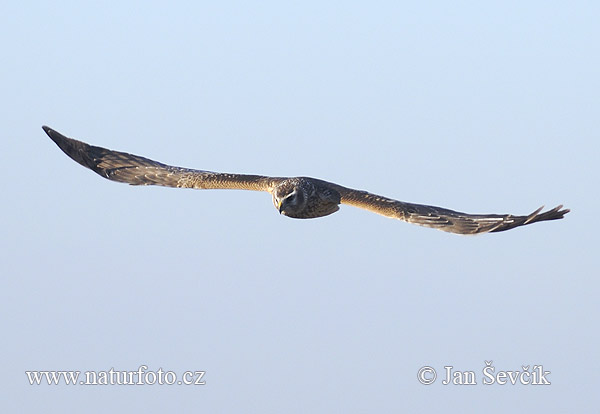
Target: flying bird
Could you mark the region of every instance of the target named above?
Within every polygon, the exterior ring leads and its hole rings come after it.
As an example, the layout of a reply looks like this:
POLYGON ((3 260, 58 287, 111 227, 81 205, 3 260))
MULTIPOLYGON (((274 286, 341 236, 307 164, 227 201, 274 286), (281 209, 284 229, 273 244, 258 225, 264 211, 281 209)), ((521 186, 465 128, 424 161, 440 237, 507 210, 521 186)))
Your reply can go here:
POLYGON ((307 177, 274 177, 254 175, 222 173, 171 166, 139 156, 91 145, 65 136, 44 125, 43 129, 62 151, 75 161, 109 180, 136 185, 155 185, 180 188, 209 189, 237 189, 270 192, 274 206, 281 214, 293 218, 306 219, 326 216, 338 211, 340 204, 352 205, 381 215, 419 225, 457 234, 474 234, 503 231, 532 223, 563 218, 570 210, 562 208, 562 204, 541 214, 542 206, 527 216, 517 216, 509 214, 469 214, 438 207, 404 202, 373 194, 365 191, 352 189, 323 180, 307 177))

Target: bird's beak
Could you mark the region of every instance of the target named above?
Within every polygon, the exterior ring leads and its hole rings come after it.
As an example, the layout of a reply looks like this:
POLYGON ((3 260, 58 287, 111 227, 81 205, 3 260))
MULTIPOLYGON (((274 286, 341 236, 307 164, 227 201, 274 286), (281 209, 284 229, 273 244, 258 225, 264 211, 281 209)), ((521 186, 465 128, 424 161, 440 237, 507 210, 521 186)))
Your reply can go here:
POLYGON ((282 203, 283 205, 283 200, 280 200, 278 203, 278 210, 280 214, 282 214, 283 208, 282 203))

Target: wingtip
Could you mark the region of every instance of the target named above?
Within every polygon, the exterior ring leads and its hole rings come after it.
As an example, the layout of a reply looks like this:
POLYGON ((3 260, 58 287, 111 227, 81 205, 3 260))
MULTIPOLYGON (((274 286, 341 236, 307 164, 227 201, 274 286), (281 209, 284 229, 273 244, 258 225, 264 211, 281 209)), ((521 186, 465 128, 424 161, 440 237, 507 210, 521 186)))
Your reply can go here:
POLYGON ((47 135, 50 136, 51 133, 55 131, 51 128, 45 125, 43 125, 42 128, 47 135))
POLYGON ((527 217, 523 224, 528 224, 537 217, 540 212, 544 207, 544 205, 543 205, 540 207, 528 216, 527 217))
POLYGON ((554 208, 544 213, 540 214, 540 220, 538 221, 549 220, 560 219, 564 218, 564 215, 570 212, 570 209, 562 209, 564 205, 559 205, 554 208))
POLYGON ((570 209, 566 208, 567 209, 562 209, 563 207, 563 205, 558 205, 560 206, 555 207, 556 212, 562 215, 563 216, 571 211, 570 209))
POLYGON ((60 143, 61 141, 68 140, 68 138, 64 136, 57 131, 43 124, 42 128, 49 138, 62 148, 61 144, 60 143))

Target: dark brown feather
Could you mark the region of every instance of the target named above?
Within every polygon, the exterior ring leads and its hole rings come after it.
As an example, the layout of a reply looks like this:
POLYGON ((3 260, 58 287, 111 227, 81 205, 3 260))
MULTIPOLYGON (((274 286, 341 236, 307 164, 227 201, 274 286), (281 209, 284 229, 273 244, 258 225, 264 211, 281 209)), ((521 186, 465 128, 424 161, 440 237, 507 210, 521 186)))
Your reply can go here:
POLYGON ((70 157, 75 161, 109 180, 126 183, 133 185, 155 185, 182 188, 209 189, 237 189, 261 191, 270 191, 273 185, 273 179, 265 176, 221 173, 170 166, 144 157, 95 146, 67 137, 48 127, 44 126, 44 130, 53 141, 70 157))
POLYGON ((341 203, 355 206, 391 218, 399 219, 410 223, 433 228, 448 232, 460 234, 474 234, 505 231, 517 227, 541 221, 560 219, 571 210, 561 209, 562 205, 540 214, 541 208, 527 216, 517 216, 509 214, 471 214, 459 212, 439 207, 403 202, 369 193, 365 191, 355 190, 341 187, 337 189, 341 195, 341 203))

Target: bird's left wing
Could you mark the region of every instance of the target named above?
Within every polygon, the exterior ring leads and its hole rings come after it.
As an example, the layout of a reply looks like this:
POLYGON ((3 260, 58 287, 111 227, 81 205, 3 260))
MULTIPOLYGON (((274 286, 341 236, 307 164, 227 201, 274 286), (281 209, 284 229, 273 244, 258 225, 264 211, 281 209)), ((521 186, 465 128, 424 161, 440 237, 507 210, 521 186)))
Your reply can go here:
POLYGON ((439 207, 403 202, 363 191, 351 189, 336 185, 334 188, 341 194, 341 204, 346 204, 368 210, 387 217, 398 219, 415 224, 438 229, 443 231, 460 234, 473 234, 504 231, 517 227, 541 221, 560 219, 571 210, 565 209, 560 205, 548 211, 541 213, 542 207, 527 216, 517 216, 509 214, 468 214, 439 207))
POLYGON ((221 173, 171 166, 139 156, 95 146, 67 137, 44 125, 43 128, 48 135, 70 158, 107 179, 134 185, 155 185, 180 188, 209 189, 238 189, 270 192, 275 184, 279 179, 272 177, 253 175, 221 173))

